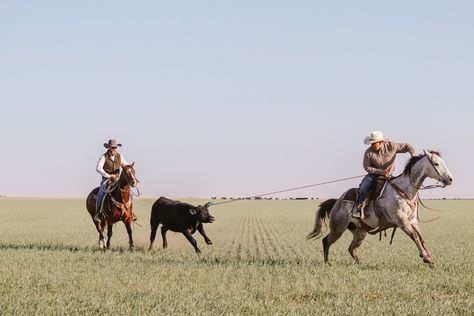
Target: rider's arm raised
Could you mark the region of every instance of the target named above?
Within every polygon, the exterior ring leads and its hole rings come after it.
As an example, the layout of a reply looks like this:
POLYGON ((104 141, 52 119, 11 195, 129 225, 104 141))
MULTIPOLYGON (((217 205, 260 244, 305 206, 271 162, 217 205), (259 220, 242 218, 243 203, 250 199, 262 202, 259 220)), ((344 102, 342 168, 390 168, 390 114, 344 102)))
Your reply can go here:
POLYGON ((399 153, 405 153, 409 152, 411 156, 414 156, 416 153, 415 147, 410 144, 406 143, 397 143, 395 144, 396 148, 396 152, 399 153))

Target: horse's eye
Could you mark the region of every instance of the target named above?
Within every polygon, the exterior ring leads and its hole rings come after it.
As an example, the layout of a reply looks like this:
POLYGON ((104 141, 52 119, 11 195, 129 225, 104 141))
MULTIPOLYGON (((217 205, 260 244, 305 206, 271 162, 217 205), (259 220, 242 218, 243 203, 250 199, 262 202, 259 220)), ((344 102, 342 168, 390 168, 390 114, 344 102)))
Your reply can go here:
POLYGON ((439 163, 434 163, 435 166, 439 166, 439 163))

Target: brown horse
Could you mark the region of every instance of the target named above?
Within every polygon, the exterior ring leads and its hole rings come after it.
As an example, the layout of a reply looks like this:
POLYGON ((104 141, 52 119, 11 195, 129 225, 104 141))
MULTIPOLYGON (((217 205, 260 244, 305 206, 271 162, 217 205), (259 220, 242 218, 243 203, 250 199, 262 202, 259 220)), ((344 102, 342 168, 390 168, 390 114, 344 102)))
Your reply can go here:
POLYGON ((132 200, 131 201, 132 188, 135 188, 138 182, 135 176, 134 163, 124 167, 122 172, 118 181, 114 183, 110 183, 106 194, 103 201, 103 214, 105 219, 98 223, 93 220, 96 212, 96 200, 99 189, 98 187, 91 191, 86 200, 86 206, 99 234, 99 245, 100 249, 105 249, 105 245, 103 232, 106 225, 108 229, 107 234, 107 241, 106 248, 110 249, 110 240, 112 236, 112 232, 113 224, 121 220, 125 225, 129 238, 129 245, 130 249, 134 248, 131 225, 134 218, 132 200))

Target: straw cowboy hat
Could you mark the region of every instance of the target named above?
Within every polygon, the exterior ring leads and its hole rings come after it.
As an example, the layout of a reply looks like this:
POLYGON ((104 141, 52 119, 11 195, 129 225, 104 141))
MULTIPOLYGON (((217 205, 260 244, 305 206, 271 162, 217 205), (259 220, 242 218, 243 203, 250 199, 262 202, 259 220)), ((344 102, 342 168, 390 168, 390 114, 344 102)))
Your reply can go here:
POLYGON ((116 139, 111 139, 106 143, 104 143, 104 147, 108 149, 108 148, 113 147, 121 147, 122 145, 123 144, 118 143, 116 139))
POLYGON ((382 131, 373 131, 368 135, 370 136, 365 137, 364 142, 367 146, 368 145, 379 142, 384 141, 384 136, 382 131))

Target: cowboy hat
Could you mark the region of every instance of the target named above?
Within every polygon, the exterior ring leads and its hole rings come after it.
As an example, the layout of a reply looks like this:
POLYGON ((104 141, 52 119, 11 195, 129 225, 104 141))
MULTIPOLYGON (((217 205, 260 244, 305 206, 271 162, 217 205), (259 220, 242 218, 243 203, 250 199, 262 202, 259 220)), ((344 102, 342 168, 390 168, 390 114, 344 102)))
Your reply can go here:
POLYGON ((123 145, 119 143, 118 143, 116 139, 111 139, 106 143, 104 143, 104 147, 106 148, 115 147, 120 147, 123 145))
POLYGON ((379 142, 384 141, 384 136, 382 131, 373 131, 368 135, 370 136, 365 137, 364 142, 367 146, 368 145, 379 142))

